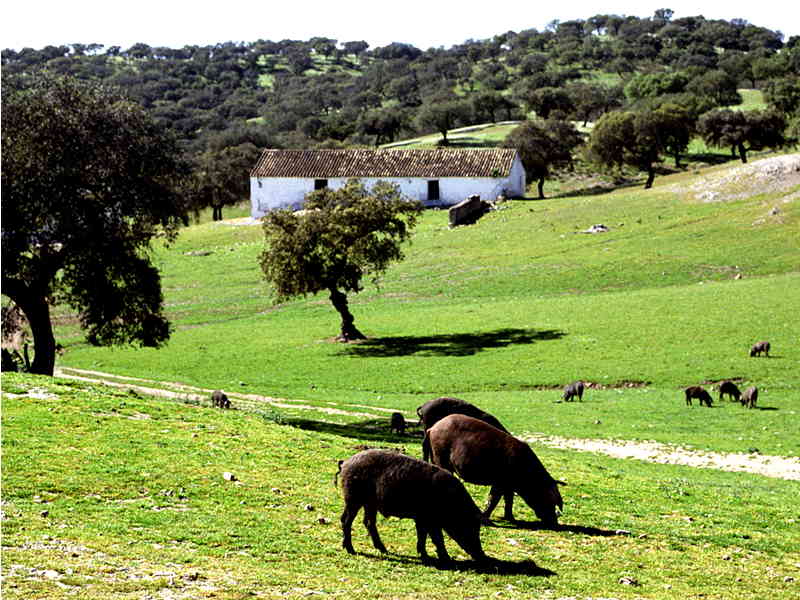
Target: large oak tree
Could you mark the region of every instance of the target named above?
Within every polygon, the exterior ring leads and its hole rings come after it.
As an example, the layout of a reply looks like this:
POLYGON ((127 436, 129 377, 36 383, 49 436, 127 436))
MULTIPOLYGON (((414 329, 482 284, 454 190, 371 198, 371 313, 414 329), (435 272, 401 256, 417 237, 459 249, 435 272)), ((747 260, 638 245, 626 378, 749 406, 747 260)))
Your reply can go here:
POLYGON ((63 302, 74 308, 91 344, 137 343, 146 346, 159 346, 169 338, 170 326, 163 313, 160 276, 147 254, 153 238, 173 239, 181 223, 186 221, 186 208, 177 187, 186 172, 177 143, 150 119, 141 108, 111 89, 66 78, 44 76, 22 81, 4 78, 2 112, 2 291, 22 309, 31 327, 35 351, 31 372, 53 374, 56 347, 50 316, 50 305, 63 302))
POLYGON ((422 206, 418 203, 402 197, 397 187, 386 182, 379 182, 369 191, 357 180, 351 180, 342 188, 317 190, 306 197, 304 212, 296 213, 288 209, 269 212, 263 219, 266 247, 260 258, 265 279, 273 286, 276 302, 327 290, 333 305, 341 317, 340 341, 358 340, 366 337, 354 326, 354 318, 348 307, 347 294, 361 291, 363 277, 370 277, 374 281, 394 262, 403 258, 401 244, 409 238, 422 206))

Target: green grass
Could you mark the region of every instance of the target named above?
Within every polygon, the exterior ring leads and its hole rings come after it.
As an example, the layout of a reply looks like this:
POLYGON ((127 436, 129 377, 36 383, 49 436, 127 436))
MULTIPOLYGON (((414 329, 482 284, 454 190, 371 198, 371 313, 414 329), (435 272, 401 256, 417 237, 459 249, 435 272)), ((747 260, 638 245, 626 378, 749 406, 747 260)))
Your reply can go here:
MULTIPOLYGON (((519 527, 502 521, 481 531, 484 548, 497 561, 489 568, 478 567, 449 539, 445 541, 457 564, 446 571, 417 560, 411 521, 380 518, 378 526, 390 553, 384 557, 372 548, 359 519, 354 530, 355 557, 340 549, 341 499, 332 484, 337 460, 353 454, 365 440, 358 427, 316 432, 276 423, 240 410, 225 411, 133 395, 121 390, 31 376, 3 374, 3 598, 127 598, 145 595, 198 598, 305 597, 316 595, 363 598, 567 597, 665 598, 791 598, 796 592, 800 542, 796 505, 797 483, 747 475, 628 461, 539 447, 536 451, 550 470, 567 481, 563 530, 538 530, 531 509, 518 504, 519 527), (35 388, 39 397, 9 395, 35 388)), ((486 498, 486 488, 468 487, 480 505, 486 498)), ((419 457, 417 442, 410 438, 401 447, 419 457)))
MULTIPOLYGON (((205 213, 168 248, 153 248, 153 258, 162 272, 167 311, 176 331, 164 349, 92 348, 82 341, 73 314, 56 311, 57 337, 66 349, 58 366, 113 372, 119 390, 66 380, 7 374, 2 377, 3 596, 9 598, 82 597, 122 599, 144 594, 226 598, 334 596, 350 598, 682 598, 795 598, 800 550, 796 482, 706 469, 659 465, 537 446, 536 451, 553 475, 566 481, 564 529, 553 531, 504 523, 482 530, 484 548, 498 563, 479 569, 449 540, 457 567, 446 571, 417 561, 412 522, 383 518, 378 524, 390 555, 374 552, 358 519, 354 532, 355 558, 340 550, 340 499, 332 484, 336 463, 366 444, 399 447, 419 457, 419 438, 389 436, 385 411, 400 409, 411 419, 418 404, 440 395, 460 396, 495 414, 515 433, 626 440, 652 440, 706 450, 800 456, 797 314, 800 298, 798 262, 798 204, 757 190, 749 198, 721 203, 698 203, 689 192, 692 186, 738 163, 660 176, 650 192, 632 186, 595 194, 574 181, 549 200, 513 200, 469 227, 449 229, 444 211, 425 212, 404 261, 393 266, 380 283, 350 297, 357 324, 370 338, 361 344, 333 344, 339 321, 325 296, 274 305, 256 263, 264 244, 260 227, 211 222, 205 213), (183 403, 129 392, 126 376, 186 384, 235 392, 234 411, 215 411, 185 394, 183 403), (759 411, 716 401, 712 409, 684 406, 682 386, 731 378, 760 387, 759 411), (560 387, 579 377, 596 384, 579 403, 560 403, 560 387), (747 351, 760 338, 773 342, 772 358, 750 358, 747 351), (241 393, 286 398, 276 405, 238 398, 241 393), (599 236, 576 233, 598 222, 612 230, 599 236)), ((246 205, 226 210, 226 218, 245 216, 246 205)), ((533 522, 533 512, 520 505, 518 518, 533 522)), ((468 486, 480 505, 487 489, 468 486)))
POLYGON ((362 344, 332 344, 339 322, 326 296, 312 297, 274 306, 256 263, 264 244, 260 228, 207 223, 186 229, 173 247, 156 251, 154 259, 163 273, 167 311, 177 329, 165 349, 92 348, 81 341, 73 319, 66 313, 59 314, 58 336, 66 349, 61 365, 301 400, 318 406, 330 402, 401 409, 411 414, 417 405, 437 395, 454 395, 475 402, 508 421, 512 430, 562 435, 653 439, 727 451, 757 447, 764 453, 800 455, 798 423, 785 414, 798 408, 796 308, 800 303, 797 232, 800 215, 796 203, 782 204, 780 215, 755 226, 778 200, 763 195, 727 203, 695 203, 686 192, 695 179, 727 169, 723 166, 657 178, 654 191, 628 188, 593 196, 572 195, 543 201, 521 200, 508 203, 471 227, 448 229, 444 211, 426 212, 403 261, 391 268, 380 284, 350 298, 357 325, 371 338, 362 344), (680 388, 727 378, 760 387, 762 406, 776 409, 747 414, 727 405, 714 409, 712 422, 687 421, 680 388), (588 415, 599 414, 605 426, 599 431, 589 424, 595 419, 565 405, 554 406, 560 387, 578 377, 606 387, 591 394, 588 415), (752 359, 747 355, 751 343, 768 338, 774 347, 772 359, 752 359), (606 223, 613 231, 599 236, 575 233, 595 223, 606 223), (645 389, 614 388, 624 381, 647 382, 645 389))

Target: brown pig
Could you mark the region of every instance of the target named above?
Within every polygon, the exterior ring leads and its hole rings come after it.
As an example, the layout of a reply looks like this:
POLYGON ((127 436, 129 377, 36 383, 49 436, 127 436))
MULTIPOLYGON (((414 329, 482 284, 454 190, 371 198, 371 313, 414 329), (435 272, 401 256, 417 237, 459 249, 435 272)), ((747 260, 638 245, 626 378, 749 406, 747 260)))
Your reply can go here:
POLYGON ((458 475, 466 481, 474 484, 491 486, 488 504, 483 514, 484 518, 488 519, 501 498, 505 498, 505 518, 513 521, 513 497, 516 492, 534 511, 543 522, 552 526, 557 524, 558 514, 563 508, 563 501, 558 488, 558 482, 547 471, 529 445, 482 421, 465 415, 455 414, 444 418, 427 431, 423 443, 423 454, 424 458, 458 475))

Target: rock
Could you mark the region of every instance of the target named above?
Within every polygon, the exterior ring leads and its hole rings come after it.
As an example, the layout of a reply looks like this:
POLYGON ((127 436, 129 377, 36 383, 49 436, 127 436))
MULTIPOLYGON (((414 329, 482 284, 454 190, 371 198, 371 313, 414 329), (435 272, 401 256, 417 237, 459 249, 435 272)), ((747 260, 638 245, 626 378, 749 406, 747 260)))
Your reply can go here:
POLYGON ((473 223, 489 210, 489 204, 481 200, 479 195, 472 195, 467 199, 453 206, 448 210, 449 220, 449 226, 454 227, 460 225, 473 223))
POLYGON ((314 511, 315 509, 315 507, 314 506, 310 504, 306 504, 304 508, 307 511, 314 511))
POLYGON ((222 476, 227 481, 237 481, 237 479, 235 475, 229 472, 224 472, 222 476))
POLYGON ((579 232, 581 233, 592 234, 609 232, 610 230, 608 227, 602 224, 596 224, 586 229, 579 232))

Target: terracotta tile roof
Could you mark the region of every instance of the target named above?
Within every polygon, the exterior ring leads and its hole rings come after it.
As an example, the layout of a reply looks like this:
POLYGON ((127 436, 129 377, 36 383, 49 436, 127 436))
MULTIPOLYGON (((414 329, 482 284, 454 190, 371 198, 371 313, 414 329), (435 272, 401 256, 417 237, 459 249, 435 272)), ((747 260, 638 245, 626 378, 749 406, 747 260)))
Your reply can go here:
POLYGON ((510 173, 516 149, 446 149, 398 150, 283 150, 265 149, 251 173, 251 177, 321 178, 358 177, 423 177, 432 178, 455 177, 505 177, 510 173))

